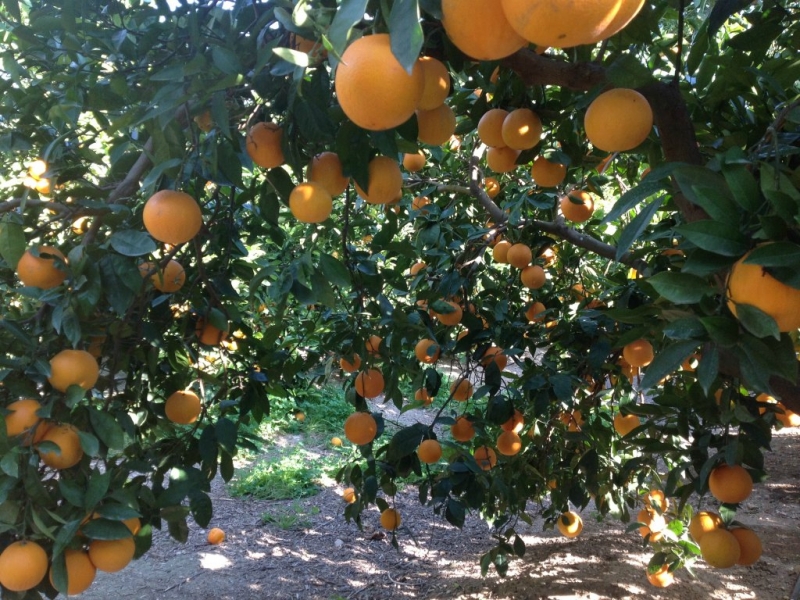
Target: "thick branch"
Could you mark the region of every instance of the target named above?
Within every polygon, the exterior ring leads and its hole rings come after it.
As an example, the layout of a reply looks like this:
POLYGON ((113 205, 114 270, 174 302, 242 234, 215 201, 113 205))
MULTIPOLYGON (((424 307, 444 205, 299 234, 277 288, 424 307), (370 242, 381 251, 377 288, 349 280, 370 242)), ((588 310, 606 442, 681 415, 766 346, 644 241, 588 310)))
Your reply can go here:
POLYGON ((36 199, 13 198, 5 202, 0 203, 0 214, 6 213, 19 208, 24 201, 26 207, 42 207, 57 213, 63 213, 71 210, 69 206, 48 200, 36 199))
POLYGON ((495 224, 499 225, 507 220, 507 214, 489 197, 484 188, 484 184, 483 175, 480 169, 479 164, 480 158, 487 147, 481 143, 474 150, 470 158, 470 183, 468 193, 474 196, 488 212, 495 224))
POLYGON ((594 63, 568 63, 541 56, 529 49, 525 48, 510 56, 502 61, 503 65, 515 71, 528 86, 537 85, 554 85, 577 91, 586 91, 606 83, 606 71, 601 65, 594 63))

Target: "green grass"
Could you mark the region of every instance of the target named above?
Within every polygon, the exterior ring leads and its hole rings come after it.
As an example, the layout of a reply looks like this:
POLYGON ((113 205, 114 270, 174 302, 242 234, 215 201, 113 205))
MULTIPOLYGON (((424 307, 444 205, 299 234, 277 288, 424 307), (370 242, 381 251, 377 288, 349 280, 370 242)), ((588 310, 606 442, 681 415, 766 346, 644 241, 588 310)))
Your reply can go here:
POLYGON ((302 529, 311 527, 313 523, 311 518, 319 514, 320 510, 317 506, 308 507, 307 511, 299 502, 293 502, 291 506, 284 507, 271 511, 264 512, 261 517, 262 524, 273 524, 282 529, 287 530, 302 529))

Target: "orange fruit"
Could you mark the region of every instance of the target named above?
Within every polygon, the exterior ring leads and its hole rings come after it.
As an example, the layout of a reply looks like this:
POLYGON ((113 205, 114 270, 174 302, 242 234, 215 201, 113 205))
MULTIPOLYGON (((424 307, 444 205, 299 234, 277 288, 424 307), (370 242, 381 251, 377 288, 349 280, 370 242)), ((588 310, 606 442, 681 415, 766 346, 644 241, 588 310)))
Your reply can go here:
POLYGON ((415 276, 422 270, 427 266, 425 262, 421 261, 419 261, 410 267, 409 272, 410 276, 415 276))
POLYGON ((506 147, 502 132, 504 122, 509 113, 505 109, 496 108, 489 110, 483 114, 478 123, 477 129, 478 135, 481 140, 486 146, 493 147, 506 147))
MULTIPOLYGON (((411 207, 414 210, 422 210, 426 206, 430 204, 431 202, 430 198, 426 196, 418 196, 413 199, 411 207)), ((428 212, 427 210, 423 212, 428 212)))
POLYGON ((208 532, 207 539, 208 543, 212 545, 216 545, 220 544, 225 541, 226 537, 225 533, 222 529, 218 528, 213 528, 208 532))
POLYGON ((650 364, 654 357, 654 351, 650 342, 644 339, 638 339, 624 346, 623 351, 623 357, 628 364, 633 367, 644 367, 650 364))
POLYGON ((514 415, 501 425, 501 429, 504 431, 510 431, 515 433, 519 433, 524 426, 524 417, 522 413, 518 409, 514 409, 514 415))
POLYGON ((211 346, 219 346, 227 337, 229 329, 221 330, 209 322, 207 322, 205 318, 201 317, 196 321, 195 332, 196 336, 201 344, 211 346))
POLYGON ((777 412, 775 414, 776 419, 782 423, 786 427, 800 427, 800 414, 796 413, 785 407, 781 402, 776 403, 776 408, 783 411, 783 413, 777 412))
POLYGON ((343 443, 340 437, 335 436, 331 438, 331 444, 336 447, 341 447, 343 443))
POLYGON ((640 536, 645 537, 650 536, 649 542, 658 542, 663 536, 663 531, 667 526, 667 522, 663 515, 659 514, 653 509, 646 508, 639 511, 637 517, 637 521, 645 524, 639 530, 640 536))
POLYGON ((434 312, 433 315, 443 324, 449 326, 457 325, 461 321, 463 314, 463 310, 457 303, 450 301, 446 302, 454 308, 453 312, 447 313, 440 313, 434 312))
POLYGON ((535 183, 541 187, 554 187, 560 185, 566 177, 567 169, 565 165, 547 160, 542 156, 538 156, 534 161, 531 167, 531 176, 535 183))
POLYGON ((620 412, 615 415, 613 425, 616 432, 622 437, 623 437, 641 425, 639 417, 632 414, 628 415, 624 415, 620 412))
POLYGON ((309 55, 309 63, 313 65, 318 64, 327 56, 327 50, 325 50, 324 45, 319 41, 311 40, 303 37, 297 34, 291 33, 289 40, 289 47, 293 49, 309 55))
POLYGON ((713 469, 710 474, 708 482, 709 490, 714 497, 719 501, 723 503, 735 504, 746 500, 752 492, 753 486, 753 481, 748 471, 743 467, 739 465, 735 465, 721 464, 713 469))
POLYGON ((501 5, 506 17, 516 32, 525 39, 540 46, 548 46, 556 48, 567 48, 601 39, 604 32, 610 27, 620 8, 621 0, 582 0, 578 2, 571 0, 553 0, 546 2, 532 2, 528 0, 502 0, 501 5))
POLYGON ((316 183, 322 186, 328 193, 332 197, 341 195, 347 188, 349 184, 350 178, 344 175, 342 171, 342 165, 337 153, 326 151, 314 156, 307 169, 307 177, 308 181, 316 183))
POLYGON ((214 124, 213 119, 209 110, 206 110, 201 113, 194 116, 193 120, 197 126, 200 130, 207 133, 213 128, 214 124))
POLYGON ((150 279, 154 287, 158 290, 165 293, 173 293, 181 289, 185 282, 186 275, 184 270, 180 263, 174 260, 170 260, 163 270, 159 270, 158 265, 152 262, 145 262, 140 264, 138 268, 143 278, 152 272, 150 279))
POLYGON ((508 264, 508 253, 512 245, 511 243, 506 240, 500 240, 496 244, 492 250, 492 255, 494 260, 499 263, 504 264, 508 264))
POLYGON ((564 536, 568 538, 575 538, 580 534, 583 528, 583 524, 580 515, 572 511, 565 512, 558 518, 557 525, 559 532, 564 536))
POLYGON ((41 179, 35 182, 34 187, 36 191, 45 196, 50 195, 52 186, 50 179, 44 178, 46 179, 41 179))
POLYGON ((14 437, 26 433, 23 445, 29 445, 31 441, 30 431, 40 422, 40 418, 36 413, 41 408, 41 404, 37 401, 33 399, 21 399, 12 403, 5 407, 10 413, 4 416, 7 436, 14 437))
POLYGON ((511 266, 522 269, 530 264, 533 258, 532 252, 529 246, 522 243, 512 244, 508 251, 507 256, 508 262, 511 266))
POLYGON ((423 387, 416 390, 414 397, 415 401, 423 402, 426 405, 432 404, 433 398, 425 387, 423 387))
POLYGON ((423 72, 418 63, 413 67, 411 75, 406 71, 391 51, 389 34, 375 34, 362 36, 347 47, 336 70, 334 82, 336 94, 340 105, 346 116, 361 128, 375 131, 391 129, 404 123, 412 116, 422 97, 425 82, 423 72))
POLYGON ((142 215, 145 228, 152 237, 161 242, 173 245, 182 244, 189 241, 195 237, 203 225, 202 214, 199 204, 192 196, 183 192, 170 190, 161 190, 149 198, 145 204, 142 215))
POLYGON ((382 394, 385 386, 384 378, 380 370, 372 368, 368 370, 362 371, 356 375, 355 382, 355 388, 358 394, 368 399, 372 399, 377 397, 382 394))
POLYGON ((618 11, 607 27, 599 35, 591 37, 586 43, 591 44, 601 41, 616 34, 629 24, 642 8, 644 4, 644 0, 622 0, 618 11))
POLYGON ((291 192, 289 198, 289 206, 290 210, 296 219, 304 223, 320 223, 328 219, 332 211, 332 199, 330 194, 322 184, 313 182, 308 182, 297 185, 291 192))
POLYGON ((735 565, 741 559, 741 550, 737 538, 727 530, 722 528, 718 528, 704 534, 698 542, 703 559, 711 566, 717 568, 729 568, 735 565))
POLYGON ((359 195, 371 204, 387 204, 392 202, 402 194, 403 177, 398 162, 386 156, 376 156, 370 162, 368 166, 369 183, 366 192, 356 182, 355 187, 359 195))
POLYGON ((38 246, 39 257, 34 255, 27 249, 18 262, 16 268, 17 275, 24 286, 29 287, 36 287, 42 289, 50 289, 59 285, 65 280, 67 275, 66 271, 58 268, 59 264, 63 266, 66 262, 65 256, 57 249, 50 246, 38 246))
POLYGON ((648 571, 646 576, 650 584, 658 588, 664 588, 674 583, 674 574, 669 571, 669 565, 663 564, 656 572, 652 573, 648 571))
POLYGON ((365 345, 368 352, 372 355, 380 355, 380 347, 383 341, 381 337, 373 334, 366 340, 365 345))
POLYGON ((493 199, 500 193, 501 189, 500 185, 497 179, 491 176, 484 179, 484 188, 488 196, 493 199))
POLYGON ((401 517, 399 512, 396 509, 388 508, 381 512, 380 521, 382 527, 390 531, 394 531, 398 529, 401 523, 401 517))
POLYGON ((342 493, 342 498, 346 503, 351 504, 356 502, 357 496, 354 488, 348 486, 342 493))
POLYGON ((658 489, 653 489, 643 496, 643 503, 649 508, 655 507, 662 512, 666 510, 669 506, 669 501, 663 491, 658 489))
POLYGON ((584 125, 587 136, 595 148, 609 152, 620 152, 634 149, 645 141, 653 127, 653 115, 651 107, 643 95, 633 89, 617 88, 600 94, 589 106, 584 117, 584 125))
POLYGON ((451 435, 456 441, 463 442, 468 442, 474 437, 476 432, 472 423, 466 416, 461 416, 456 419, 455 423, 451 427, 451 435))
POLYGON ((96 383, 99 377, 99 366, 96 359, 87 351, 81 350, 65 349, 56 354, 50 361, 51 374, 47 379, 55 389, 64 392, 72 385, 78 385, 85 390, 92 388, 96 383))
POLYGON ((42 438, 41 442, 51 442, 57 445, 60 451, 50 451, 38 449, 39 454, 41 459, 46 465, 58 470, 71 468, 79 463, 83 457, 84 453, 81 446, 77 428, 69 424, 62 424, 50 427, 42 438))
POLYGON ((545 285, 546 281, 546 275, 544 269, 538 265, 530 265, 523 268, 520 275, 521 281, 523 285, 530 289, 539 289, 545 285))
POLYGON ((543 303, 537 301, 531 304, 526 311, 525 315, 529 322, 539 322, 543 321, 543 316, 539 316, 547 309, 543 303))
POLYGON ((496 0, 442 0, 442 23, 447 35, 456 47, 469 57, 479 60, 496 60, 510 55, 526 45, 526 41, 515 32, 496 0))
POLYGON ((419 361, 428 364, 432 364, 436 362, 440 355, 440 347, 434 340, 426 339, 422 339, 416 344, 415 351, 415 355, 419 361))
POLYGON ((517 166, 516 161, 520 151, 508 147, 498 148, 493 147, 488 149, 486 154, 487 166, 492 170, 498 173, 504 173, 514 170, 517 166))
POLYGON ((411 154, 405 153, 403 157, 403 167, 410 172, 417 172, 424 168, 426 163, 426 158, 422 151, 411 154))
POLYGON ((42 159, 37 159, 30 163, 28 168, 28 172, 31 177, 35 179, 39 179, 46 173, 48 169, 48 165, 46 161, 42 159))
POLYGON ((433 109, 416 111, 418 126, 418 140, 425 144, 433 146, 440 146, 447 142, 454 133, 456 125, 456 120, 455 113, 448 105, 443 103, 433 109))
POLYGON ((513 431, 503 431, 499 436, 497 440, 497 449, 502 455, 511 456, 518 454, 522 447, 521 437, 513 431))
POLYGON ((754 264, 746 264, 742 262, 749 256, 749 252, 735 263, 730 273, 727 284, 727 304, 733 315, 737 317, 737 304, 747 304, 755 307, 769 315, 776 321, 779 331, 786 332, 800 328, 800 290, 790 287, 771 276, 762 266, 754 264))
POLYGON ((495 452, 493 449, 486 446, 481 446, 474 451, 473 456, 475 461, 482 470, 487 471, 495 467, 497 463, 497 457, 495 452))
POLYGON ((738 541, 740 548, 740 557, 736 564, 744 566, 748 566, 753 564, 758 561, 763 551, 763 547, 760 538, 753 530, 741 527, 738 527, 728 530, 738 541))
POLYGON ((164 408, 166 417, 173 422, 179 424, 190 424, 195 422, 202 412, 202 403, 200 398, 195 393, 190 390, 173 392, 167 399, 164 408))
POLYGON ((501 134, 505 146, 517 150, 526 150, 535 147, 540 141, 542 133, 542 123, 538 115, 531 110, 526 108, 518 108, 508 113, 503 122, 501 128, 501 134))
POLYGON ((501 372, 507 367, 508 359, 504 353, 503 349, 496 346, 492 346, 486 350, 481 358, 481 362, 482 366, 487 367, 490 363, 494 363, 501 372))
POLYGON ((267 169, 275 168, 285 163, 285 158, 282 147, 283 128, 272 122, 258 122, 250 128, 246 136, 246 151, 254 164, 267 169))
POLYGON ((357 354, 353 354, 352 362, 344 357, 340 358, 340 366, 345 372, 352 373, 356 371, 360 368, 361 362, 361 357, 357 354))
POLYGON ((350 442, 356 445, 365 445, 373 441, 377 433, 377 424, 374 418, 371 414, 364 412, 357 412, 350 415, 346 420, 344 424, 344 429, 345 435, 350 442))
POLYGON ((418 104, 418 108, 422 110, 431 110, 443 104, 450 92, 450 77, 446 66, 440 61, 434 58, 427 56, 423 56, 418 59, 418 64, 422 72, 424 82, 422 96, 418 104))
POLYGON ((421 442, 417 450, 417 454, 421 462, 428 464, 433 464, 439 461, 442 455, 442 450, 441 445, 437 440, 427 439, 421 442))
POLYGON ((0 586, 12 592, 21 592, 35 588, 44 579, 48 569, 48 558, 46 552, 40 545, 32 541, 22 540, 9 544, 0 554, 0 586))
POLYGON ((560 413, 559 418, 567 427, 569 432, 575 432, 580 431, 581 427, 584 423, 581 411, 579 410, 575 410, 568 412, 560 413))
POLYGON ((132 537, 113 540, 93 540, 89 545, 88 552, 89 558, 94 566, 99 570, 106 572, 118 572, 128 565, 133 559, 136 549, 135 543, 132 537))
POLYGON ((582 223, 588 221, 591 217, 594 211, 594 203, 590 195, 584 191, 574 190, 567 195, 561 197, 560 203, 561 211, 566 220, 576 223, 582 223))
MULTIPOLYGON (((89 558, 88 553, 82 550, 72 549, 66 549, 64 552, 68 584, 68 590, 58 590, 64 592, 69 596, 77 595, 89 588, 94 580, 96 575, 96 568, 89 558)), ((50 583, 55 587, 53 580, 51 568, 50 575, 50 583)))
POLYGON ((702 511, 695 514, 692 518, 689 525, 689 532, 694 541, 699 543, 703 536, 707 533, 723 526, 723 522, 719 514, 709 511, 702 511))
POLYGON ((450 384, 450 392, 453 399, 457 401, 467 401, 472 396, 473 390, 473 386, 468 379, 461 378, 450 384))
POLYGON ((132 535, 137 535, 141 529, 141 523, 140 519, 136 517, 132 517, 121 522, 130 530, 132 535))

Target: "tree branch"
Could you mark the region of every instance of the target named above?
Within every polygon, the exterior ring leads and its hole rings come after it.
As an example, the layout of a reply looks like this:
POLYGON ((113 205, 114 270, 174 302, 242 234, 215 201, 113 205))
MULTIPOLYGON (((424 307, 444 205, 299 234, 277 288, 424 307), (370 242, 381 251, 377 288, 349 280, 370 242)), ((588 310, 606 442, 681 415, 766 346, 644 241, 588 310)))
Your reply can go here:
POLYGON ((0 203, 0 214, 6 213, 19 208, 24 201, 26 207, 42 207, 57 213, 63 213, 72 210, 71 208, 63 204, 47 200, 28 198, 29 199, 17 198, 13 198, 5 202, 0 203))

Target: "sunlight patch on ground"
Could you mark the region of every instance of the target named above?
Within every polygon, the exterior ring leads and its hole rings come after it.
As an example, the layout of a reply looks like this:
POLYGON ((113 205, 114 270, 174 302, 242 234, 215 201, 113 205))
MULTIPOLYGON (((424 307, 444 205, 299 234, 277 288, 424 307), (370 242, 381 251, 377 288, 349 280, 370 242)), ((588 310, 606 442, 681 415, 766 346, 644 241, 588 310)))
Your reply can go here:
POLYGON ((203 569, 214 570, 220 570, 232 566, 232 562, 227 557, 218 554, 200 553, 200 564, 203 569))

